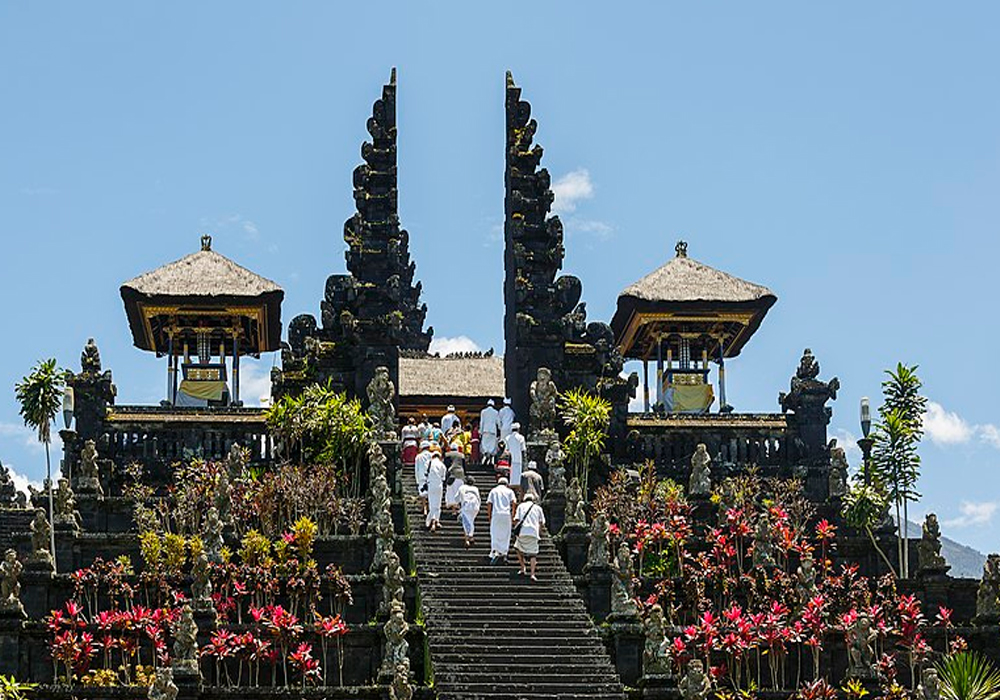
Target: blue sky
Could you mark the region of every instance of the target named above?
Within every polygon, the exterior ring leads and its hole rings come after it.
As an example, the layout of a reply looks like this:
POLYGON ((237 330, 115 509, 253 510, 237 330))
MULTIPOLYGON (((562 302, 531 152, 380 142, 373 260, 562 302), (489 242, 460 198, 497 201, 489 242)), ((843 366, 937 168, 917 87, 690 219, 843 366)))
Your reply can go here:
MULTIPOLYGON (((162 363, 132 347, 117 286, 130 277, 196 250, 201 232, 214 233, 216 249, 285 287, 285 322, 299 312, 317 312, 326 275, 343 270, 342 222, 352 214, 351 179, 369 110, 392 66, 398 66, 400 207, 437 335, 502 349, 503 74, 510 68, 532 105, 568 234, 565 270, 582 277, 591 318, 610 320, 618 291, 671 257, 677 238, 689 240, 691 257, 771 287, 780 299, 755 337, 729 369, 729 399, 740 410, 774 410, 805 346, 814 349, 826 376, 838 375, 844 387, 834 409, 833 435, 856 434, 858 399, 878 395, 881 370, 900 361, 919 363, 933 409, 923 450, 923 501, 915 511, 936 510, 947 534, 986 551, 1000 550, 1000 449, 995 282, 1000 214, 1000 92, 996 88, 1000 8, 994 3, 674 3, 400 3, 32 3, 0 2, 0 283, 5 302, 0 401, 0 459, 34 480, 44 471, 43 457, 20 425, 11 386, 38 358, 52 356, 75 368, 86 337, 95 336, 125 402, 156 402, 165 384, 162 363)), ((273 358, 256 367, 259 388, 273 358)))

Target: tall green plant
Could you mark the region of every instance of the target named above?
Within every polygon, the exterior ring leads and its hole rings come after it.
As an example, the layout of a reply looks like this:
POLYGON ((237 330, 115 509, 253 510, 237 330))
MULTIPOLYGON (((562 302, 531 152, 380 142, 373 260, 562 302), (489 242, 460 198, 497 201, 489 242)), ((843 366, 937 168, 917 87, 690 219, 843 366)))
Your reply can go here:
POLYGON ((897 553, 899 557, 899 572, 902 577, 909 577, 908 503, 922 497, 915 488, 920 475, 920 458, 917 449, 923 434, 923 422, 927 399, 919 393, 923 385, 916 373, 917 366, 910 367, 899 363, 895 370, 887 370, 888 377, 882 384, 884 403, 879 409, 880 419, 874 434, 875 442, 872 457, 873 470, 878 481, 884 485, 887 494, 895 509, 897 528, 897 553))
POLYGON ((980 654, 971 652, 959 652, 948 656, 937 665, 938 672, 941 683, 941 697, 945 700, 998 700, 1000 696, 1000 671, 990 661, 980 654))
POLYGON ((37 431, 38 440, 44 444, 46 459, 46 470, 49 495, 50 544, 54 563, 55 558, 54 523, 54 500, 50 453, 51 425, 61 406, 65 380, 65 371, 58 368, 56 360, 52 358, 38 363, 28 375, 15 385, 15 393, 25 425, 37 431))
POLYGON ((875 549, 889 569, 897 577, 898 573, 880 546, 874 534, 873 529, 880 524, 885 516, 888 504, 888 498, 881 487, 877 483, 865 484, 862 480, 858 480, 852 486, 845 498, 842 511, 845 519, 849 525, 866 533, 875 549))
POLYGON ((570 431, 564 442, 564 449, 567 457, 576 467, 576 474, 585 495, 588 491, 589 477, 592 461, 603 451, 610 423, 611 403, 599 396, 581 389, 572 389, 560 395, 560 407, 562 419, 570 431))

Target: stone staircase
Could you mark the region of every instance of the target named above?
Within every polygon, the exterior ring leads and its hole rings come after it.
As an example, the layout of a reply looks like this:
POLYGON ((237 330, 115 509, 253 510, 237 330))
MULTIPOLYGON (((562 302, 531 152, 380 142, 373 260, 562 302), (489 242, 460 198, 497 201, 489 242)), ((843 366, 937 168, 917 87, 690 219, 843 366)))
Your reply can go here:
POLYGON ((440 700, 503 698, 507 700, 531 699, 624 698, 623 688, 601 640, 549 535, 544 535, 540 547, 537 584, 519 575, 516 564, 488 565, 490 539, 485 499, 494 482, 491 470, 469 468, 485 500, 476 525, 476 544, 467 551, 463 546, 461 525, 444 510, 441 529, 435 534, 426 532, 411 468, 403 478, 407 517, 417 570, 422 607, 428 638, 435 689, 440 700))

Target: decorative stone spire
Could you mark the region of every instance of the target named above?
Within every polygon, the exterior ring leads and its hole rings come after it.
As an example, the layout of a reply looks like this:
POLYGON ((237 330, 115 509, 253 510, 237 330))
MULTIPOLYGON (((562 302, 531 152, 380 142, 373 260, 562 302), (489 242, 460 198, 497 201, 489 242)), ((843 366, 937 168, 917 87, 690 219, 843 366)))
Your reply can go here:
POLYGON ((679 240, 675 247, 676 257, 685 258, 687 257, 688 245, 687 241, 679 240))
POLYGON ((212 236, 208 234, 201 235, 201 251, 210 251, 212 244, 212 236))

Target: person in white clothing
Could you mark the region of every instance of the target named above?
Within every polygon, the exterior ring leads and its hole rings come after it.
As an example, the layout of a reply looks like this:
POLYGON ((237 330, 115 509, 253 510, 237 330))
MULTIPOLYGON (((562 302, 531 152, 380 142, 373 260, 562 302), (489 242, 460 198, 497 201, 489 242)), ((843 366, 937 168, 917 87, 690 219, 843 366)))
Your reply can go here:
POLYGON ((499 413, 496 409, 494 400, 490 399, 480 414, 480 453, 483 464, 493 466, 497 452, 499 428, 499 413))
POLYGON ((424 514, 426 515, 428 509, 427 494, 427 479, 428 471, 432 455, 430 451, 430 441, 424 440, 419 443, 419 452, 415 459, 414 465, 415 473, 415 480, 417 487, 418 495, 421 501, 424 514))
POLYGON ((438 452, 433 452, 427 476, 428 511, 426 518, 426 526, 431 532, 435 532, 440 526, 442 499, 447 472, 446 468, 438 452))
POLYGON ((459 488, 460 518, 463 527, 465 548, 469 548, 474 544, 475 526, 475 520, 481 508, 481 495, 473 477, 469 476, 464 484, 459 488))
POLYGON ((507 479, 502 477, 488 495, 487 500, 487 513, 490 524, 491 544, 490 563, 495 564, 500 560, 506 558, 509 551, 511 535, 513 510, 516 505, 516 497, 513 491, 509 488, 507 479))
POLYGON ((537 583, 536 571, 540 537, 545 521, 544 513, 541 505, 536 503, 532 494, 527 494, 524 501, 517 507, 514 518, 515 527, 519 528, 514 546, 516 550, 521 575, 526 575, 525 556, 530 560, 530 579, 537 583))
POLYGON ((520 495, 521 489, 521 479, 522 471, 526 449, 526 442, 524 437, 520 432, 520 424, 515 422, 512 426, 512 431, 506 441, 508 451, 510 455, 510 471, 509 482, 512 488, 520 495))
POLYGON ((500 436, 502 440, 506 441, 512 430, 512 427, 515 421, 515 414, 511 404, 511 398, 505 398, 503 407, 499 410, 498 415, 499 420, 500 436))
POLYGON ((440 425, 442 431, 447 434, 458 421, 459 423, 459 419, 455 412, 455 408, 452 404, 447 407, 447 413, 441 418, 440 425))

